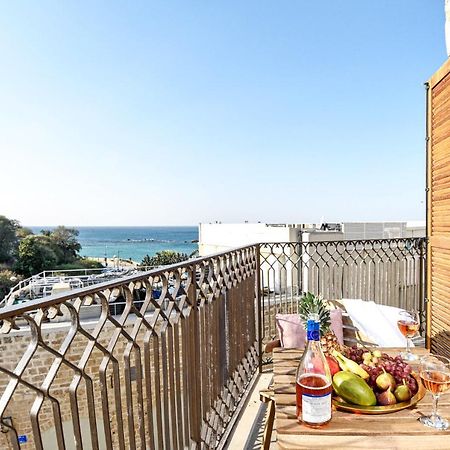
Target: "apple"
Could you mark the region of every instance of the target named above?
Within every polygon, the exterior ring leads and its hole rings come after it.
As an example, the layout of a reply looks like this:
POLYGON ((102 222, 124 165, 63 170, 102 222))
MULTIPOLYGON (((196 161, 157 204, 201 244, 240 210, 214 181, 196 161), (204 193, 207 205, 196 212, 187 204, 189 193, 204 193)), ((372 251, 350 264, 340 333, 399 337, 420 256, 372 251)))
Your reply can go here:
POLYGON ((330 369, 331 376, 334 376, 334 374, 340 371, 342 371, 341 370, 338 363, 334 357, 332 356, 326 356, 326 359, 330 369))

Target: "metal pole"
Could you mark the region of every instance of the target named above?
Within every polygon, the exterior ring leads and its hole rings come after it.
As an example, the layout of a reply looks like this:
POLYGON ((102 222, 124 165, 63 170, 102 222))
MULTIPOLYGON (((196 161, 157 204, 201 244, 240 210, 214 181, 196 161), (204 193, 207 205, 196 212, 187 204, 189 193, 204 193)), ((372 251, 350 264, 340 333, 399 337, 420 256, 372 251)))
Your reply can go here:
POLYGON ((262 373, 262 342, 263 338, 262 325, 263 318, 262 317, 262 313, 263 307, 262 302, 260 280, 260 271, 261 245, 256 243, 256 263, 255 286, 255 293, 257 305, 257 323, 258 337, 257 335, 258 343, 258 356, 259 360, 258 367, 260 373, 262 373))
POLYGON ((430 262, 428 249, 429 245, 429 234, 431 230, 429 226, 429 203, 431 179, 429 175, 431 151, 430 146, 430 131, 431 133, 430 118, 431 111, 430 109, 431 97, 430 86, 428 82, 425 83, 426 95, 426 135, 425 139, 426 147, 426 185, 425 189, 426 195, 426 234, 425 241, 427 262, 424 269, 425 287, 424 300, 424 305, 426 313, 426 324, 425 328, 426 336, 426 348, 431 349, 431 316, 430 318, 431 311, 431 307, 429 295, 429 286, 430 284, 428 278, 430 275, 429 266, 430 262))
POLYGON ((303 231, 300 231, 298 238, 299 252, 299 280, 299 288, 300 288, 296 294, 298 295, 302 295, 303 291, 303 231))
MULTIPOLYGON (((420 333, 422 333, 424 329, 425 307, 424 279, 424 273, 426 273, 426 266, 424 263, 424 255, 423 248, 427 240, 421 241, 420 239, 419 244, 419 298, 420 320, 420 333)), ((426 324, 426 319, 425 322, 426 324)))

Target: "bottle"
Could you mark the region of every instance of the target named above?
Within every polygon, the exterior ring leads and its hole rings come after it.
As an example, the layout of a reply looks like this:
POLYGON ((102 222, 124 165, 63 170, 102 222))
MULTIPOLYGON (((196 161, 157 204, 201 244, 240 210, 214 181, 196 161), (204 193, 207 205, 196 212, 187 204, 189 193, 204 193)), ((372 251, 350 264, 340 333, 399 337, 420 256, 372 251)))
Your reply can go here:
POLYGON ((319 316, 316 314, 310 314, 307 323, 307 340, 306 347, 297 369, 296 380, 296 393, 297 415, 298 421, 308 426, 316 428, 320 427, 328 423, 331 419, 331 402, 332 392, 331 375, 329 367, 320 345, 320 329, 319 316))

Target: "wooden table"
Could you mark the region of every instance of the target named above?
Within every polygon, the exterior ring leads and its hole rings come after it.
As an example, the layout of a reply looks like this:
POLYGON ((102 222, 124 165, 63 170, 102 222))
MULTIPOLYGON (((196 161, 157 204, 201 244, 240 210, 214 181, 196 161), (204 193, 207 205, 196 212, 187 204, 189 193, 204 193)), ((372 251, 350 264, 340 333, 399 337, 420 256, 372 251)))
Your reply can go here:
MULTIPOLYGON (((360 415, 333 410, 331 422, 325 427, 321 429, 314 429, 298 423, 296 419, 295 392, 295 375, 301 351, 296 349, 274 349, 273 356, 274 388, 275 398, 275 425, 277 432, 277 441, 279 449, 405 449, 412 450, 427 449, 431 450, 450 449, 450 429, 446 431, 436 431, 421 424, 417 419, 422 415, 430 415, 432 404, 432 397, 429 393, 415 406, 393 413, 382 415, 360 415)), ((450 421, 450 393, 446 393, 440 398, 438 411, 450 421)), ((379 349, 389 354, 397 354, 404 349, 391 349, 379 349)), ((414 352, 421 356, 429 351, 417 347, 414 352)))

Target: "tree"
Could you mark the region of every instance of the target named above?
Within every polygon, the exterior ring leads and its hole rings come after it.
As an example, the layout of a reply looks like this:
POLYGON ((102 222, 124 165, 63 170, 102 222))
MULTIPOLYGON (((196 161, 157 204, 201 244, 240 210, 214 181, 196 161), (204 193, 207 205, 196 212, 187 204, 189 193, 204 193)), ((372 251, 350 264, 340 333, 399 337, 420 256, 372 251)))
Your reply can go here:
POLYGON ((64 226, 59 226, 53 230, 41 230, 41 234, 49 238, 54 245, 54 249, 53 249, 57 256, 57 260, 58 264, 66 264, 71 263, 76 260, 79 256, 78 252, 81 250, 81 246, 77 238, 79 234, 78 230, 72 228, 68 228, 64 226))
POLYGON ((30 235, 22 239, 19 245, 18 252, 17 271, 27 276, 31 276, 44 270, 52 269, 56 264, 58 259, 53 247, 54 244, 49 236, 39 235, 30 235))
POLYGON ((0 214, 0 263, 9 263, 13 261, 17 251, 18 239, 16 232, 20 227, 19 222, 15 220, 8 219, 8 218, 0 214))
POLYGON ((26 227, 20 226, 16 231, 16 235, 19 241, 29 235, 31 235, 33 234, 32 230, 26 227))
POLYGON ((146 255, 141 262, 141 266, 161 266, 173 264, 188 260, 188 255, 184 253, 179 253, 174 251, 168 250, 164 250, 157 253, 153 256, 146 255))

